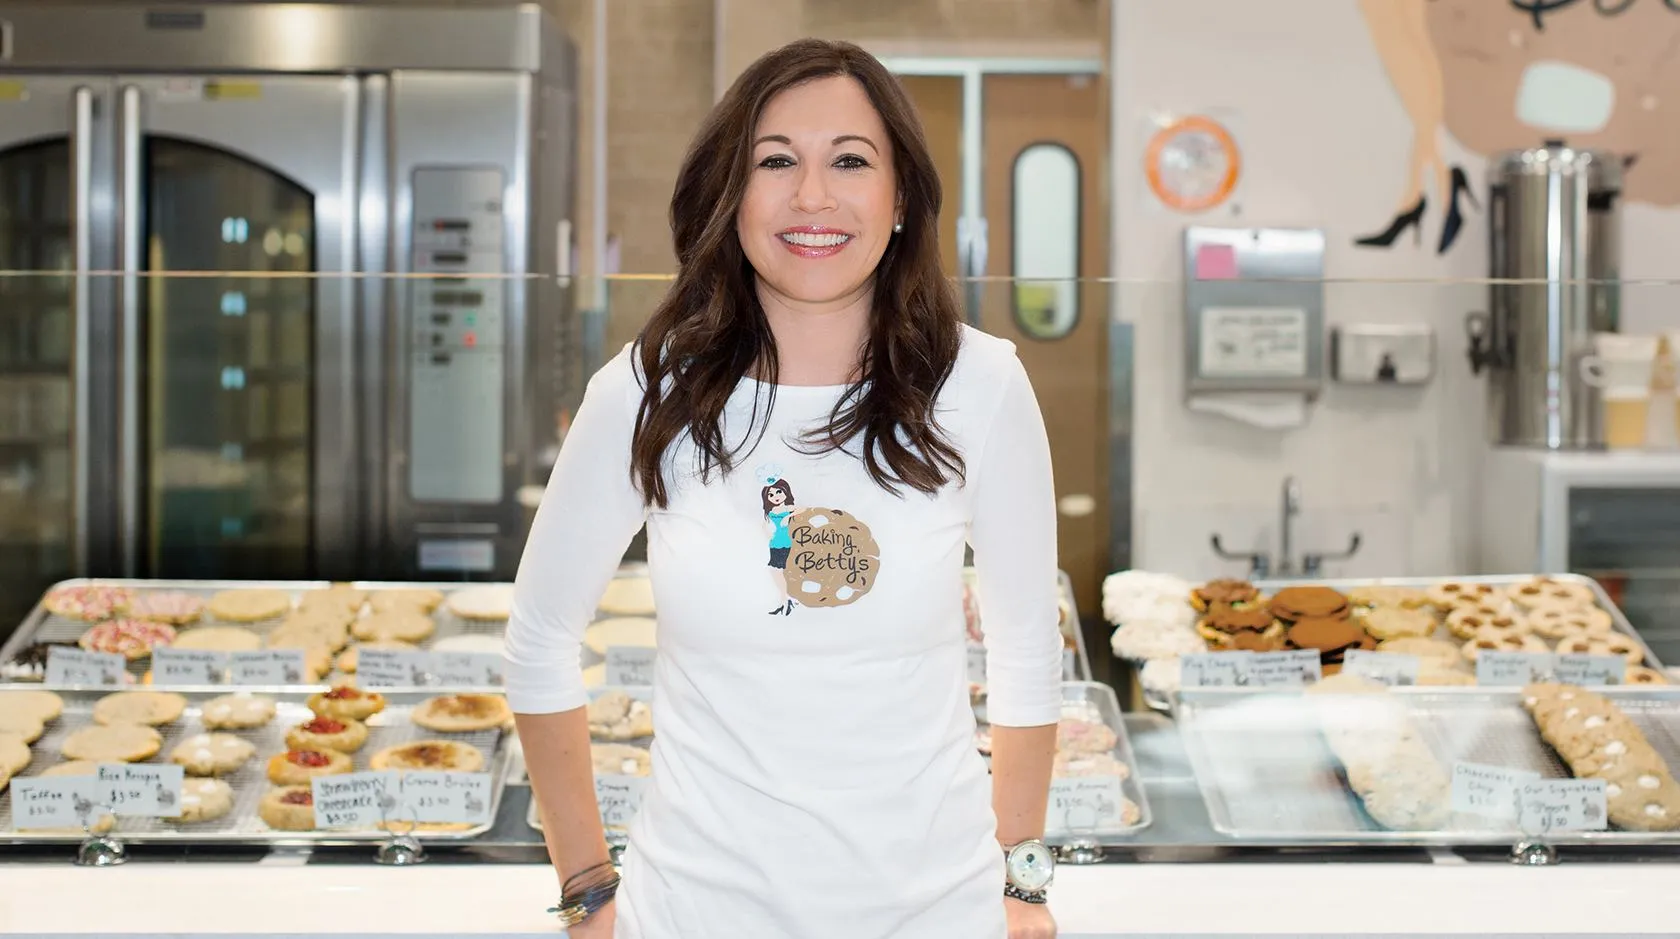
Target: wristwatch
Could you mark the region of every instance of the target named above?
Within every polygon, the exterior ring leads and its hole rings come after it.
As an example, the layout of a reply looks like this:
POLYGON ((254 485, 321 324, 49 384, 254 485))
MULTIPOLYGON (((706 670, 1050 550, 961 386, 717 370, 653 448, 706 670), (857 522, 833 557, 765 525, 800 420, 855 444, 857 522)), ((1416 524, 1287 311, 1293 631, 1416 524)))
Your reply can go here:
POLYGON ((1040 840, 1032 839, 1005 848, 1005 862, 1006 876, 1005 895, 1024 902, 1042 904, 1046 902, 1046 892, 1054 878, 1055 860, 1053 852, 1040 840))

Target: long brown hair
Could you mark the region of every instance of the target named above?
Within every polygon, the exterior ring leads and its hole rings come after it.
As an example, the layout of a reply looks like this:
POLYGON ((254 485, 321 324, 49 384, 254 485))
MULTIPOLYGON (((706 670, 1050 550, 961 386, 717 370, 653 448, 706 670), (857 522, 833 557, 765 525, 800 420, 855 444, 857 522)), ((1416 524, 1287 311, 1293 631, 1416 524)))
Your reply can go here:
POLYGON ((752 166, 752 143, 763 109, 778 93, 812 80, 843 75, 860 83, 884 122, 893 150, 904 231, 892 237, 874 273, 871 322, 857 381, 839 398, 825 427, 806 435, 812 454, 840 450, 861 436, 858 454, 875 483, 896 494, 902 485, 929 494, 965 472, 963 457, 935 421, 934 404, 955 363, 961 342, 961 315, 940 260, 936 235, 942 188, 914 108, 897 80, 871 55, 851 43, 805 39, 765 54, 740 76, 704 121, 684 158, 670 205, 670 220, 679 268, 674 284, 638 337, 636 353, 644 387, 632 438, 631 477, 647 503, 666 508, 670 493, 663 472, 667 450, 685 433, 695 445, 701 479, 733 470, 737 458, 762 438, 774 400, 779 367, 774 339, 754 285, 755 274, 739 243, 735 224, 752 166), (762 414, 755 398, 751 424, 738 443, 726 444, 720 421, 731 394, 750 372, 770 389, 762 414))

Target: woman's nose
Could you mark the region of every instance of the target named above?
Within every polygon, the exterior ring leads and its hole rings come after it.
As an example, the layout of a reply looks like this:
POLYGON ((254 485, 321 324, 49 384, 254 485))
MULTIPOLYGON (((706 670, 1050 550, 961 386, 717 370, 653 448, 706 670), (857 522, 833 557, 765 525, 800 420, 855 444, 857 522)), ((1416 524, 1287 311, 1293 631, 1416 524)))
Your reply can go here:
POLYGON ((834 207, 834 200, 827 184, 827 178, 821 166, 802 166, 794 195, 793 206, 796 210, 803 212, 818 212, 834 207))

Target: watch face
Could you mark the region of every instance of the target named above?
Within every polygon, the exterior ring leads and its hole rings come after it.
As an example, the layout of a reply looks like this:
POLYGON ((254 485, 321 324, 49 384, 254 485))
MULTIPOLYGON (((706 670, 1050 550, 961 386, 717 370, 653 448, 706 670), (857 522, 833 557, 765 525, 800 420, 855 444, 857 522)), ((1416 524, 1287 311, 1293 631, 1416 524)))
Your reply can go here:
POLYGON ((1054 872, 1054 859, 1049 849, 1041 843, 1028 843, 1019 846, 1010 852, 1007 859, 1008 876, 1011 882, 1020 889, 1028 891, 1042 890, 1049 885, 1054 872))

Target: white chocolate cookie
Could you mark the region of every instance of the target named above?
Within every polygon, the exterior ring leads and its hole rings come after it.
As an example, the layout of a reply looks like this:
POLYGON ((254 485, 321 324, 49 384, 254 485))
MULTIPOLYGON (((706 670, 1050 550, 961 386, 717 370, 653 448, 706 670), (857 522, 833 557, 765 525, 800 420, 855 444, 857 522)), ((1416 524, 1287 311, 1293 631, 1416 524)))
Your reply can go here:
POLYGON ((225 816, 232 810, 234 802, 232 789, 227 782, 217 779, 193 778, 183 780, 181 792, 181 813, 171 820, 183 823, 190 823, 211 821, 225 816))
POLYGON ((173 748, 169 757, 171 762, 182 766, 189 776, 217 776, 234 772, 244 765, 255 753, 255 746, 242 738, 226 733, 197 734, 187 738, 173 748))
POLYGON ((257 728, 267 725, 276 715, 276 703, 270 698, 245 694, 230 694, 207 701, 201 709, 201 721, 205 727, 214 730, 221 729, 236 730, 257 728))

